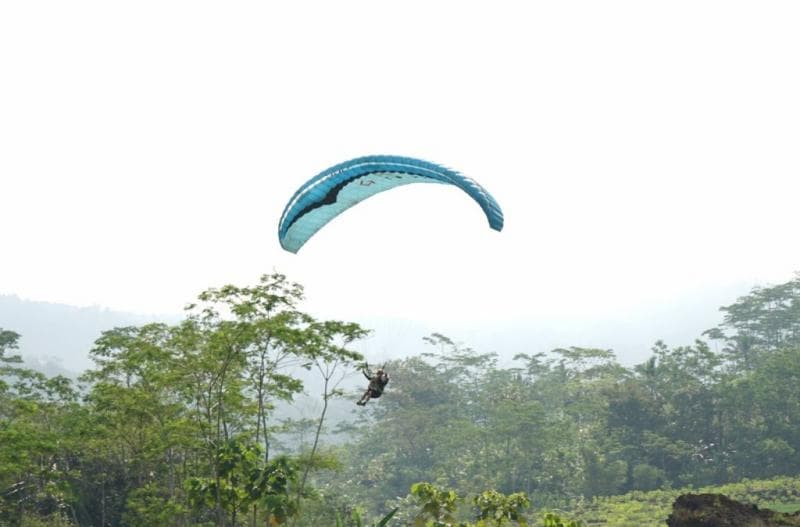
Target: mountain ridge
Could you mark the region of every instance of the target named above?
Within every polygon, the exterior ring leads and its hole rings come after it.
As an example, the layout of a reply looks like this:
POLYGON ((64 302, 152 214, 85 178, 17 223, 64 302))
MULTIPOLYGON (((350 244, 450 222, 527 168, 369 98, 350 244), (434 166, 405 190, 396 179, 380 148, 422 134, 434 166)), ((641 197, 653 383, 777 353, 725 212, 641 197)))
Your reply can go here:
MULTIPOLYGON (((362 317, 353 321, 373 331, 369 337, 353 346, 374 363, 410 356, 432 350, 421 338, 434 332, 444 334, 464 346, 483 352, 496 352, 502 361, 509 361, 518 353, 546 352, 559 347, 579 346, 612 349, 621 363, 630 365, 647 360, 652 344, 661 339, 669 346, 690 345, 705 331, 721 322, 719 307, 729 304, 752 289, 743 283, 706 289, 696 296, 670 299, 660 303, 654 302, 623 312, 592 317, 562 317, 519 319, 485 325, 425 322, 408 318, 362 317)), ((182 318, 179 314, 148 315, 125 312, 98 306, 81 307, 65 304, 23 299, 13 294, 0 295, 0 328, 20 333, 19 351, 28 364, 44 371, 75 375, 92 367, 89 352, 95 340, 105 331, 116 327, 145 324, 152 322, 176 323, 182 318)))

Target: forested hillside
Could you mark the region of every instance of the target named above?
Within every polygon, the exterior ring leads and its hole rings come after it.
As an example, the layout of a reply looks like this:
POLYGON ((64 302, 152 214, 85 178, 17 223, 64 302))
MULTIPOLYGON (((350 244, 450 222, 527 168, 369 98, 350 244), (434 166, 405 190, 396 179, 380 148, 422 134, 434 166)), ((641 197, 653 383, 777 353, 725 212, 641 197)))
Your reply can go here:
POLYGON ((37 301, 25 300, 13 295, 0 295, 0 327, 11 328, 22 336, 18 342, 19 352, 31 367, 52 374, 61 373, 72 376, 78 374, 92 365, 88 353, 92 343, 103 331, 119 326, 140 325, 157 320, 166 321, 179 319, 175 316, 148 316, 110 310, 97 307, 79 307, 61 304, 37 301))
POLYGON ((673 347, 655 339, 648 359, 634 366, 621 366, 612 350, 577 346, 517 355, 512 365, 501 364, 497 356, 437 333, 424 337, 428 352, 386 363, 391 379, 385 394, 362 408, 353 404, 353 421, 328 420, 330 401, 359 394, 342 392, 340 381, 363 365, 363 357, 352 348, 368 331, 354 323, 316 319, 302 311, 303 287, 273 273, 251 287, 228 286, 203 292, 180 323, 107 328, 90 352, 96 367, 75 383, 63 377, 49 377, 22 367, 14 350, 21 336, 10 326, 0 332, 0 525, 29 525, 275 525, 318 526, 380 518, 396 509, 388 525, 482 522, 486 525, 520 525, 553 509, 585 515, 588 501, 634 492, 706 486, 800 474, 800 276, 784 284, 760 288, 722 308, 719 324, 698 336, 693 345, 673 347), (275 404, 292 401, 303 389, 302 381, 289 373, 300 367, 312 372, 322 387, 318 415, 310 420, 282 420, 275 417, 275 404), (336 444, 320 439, 326 429, 344 434, 336 444))

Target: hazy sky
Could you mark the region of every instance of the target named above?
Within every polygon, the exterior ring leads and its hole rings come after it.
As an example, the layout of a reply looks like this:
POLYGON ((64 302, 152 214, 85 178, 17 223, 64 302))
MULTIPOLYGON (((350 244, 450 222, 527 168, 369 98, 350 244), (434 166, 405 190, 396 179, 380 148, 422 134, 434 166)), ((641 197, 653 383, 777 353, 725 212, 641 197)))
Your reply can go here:
POLYGON ((202 289, 227 283, 252 284, 262 272, 280 271, 306 286, 309 310, 341 318, 377 315, 436 321, 509 321, 549 315, 600 316, 734 282, 786 282, 800 266, 800 3, 793 1, 468 2, 456 1, 351 2, 61 1, 10 0, 0 5, 0 291, 33 299, 151 313, 176 313, 202 289), (487 187, 505 210, 505 231, 492 232, 476 203, 455 188, 419 184, 378 195, 334 220, 295 255, 280 250, 276 227, 284 205, 298 185, 332 164, 367 153, 416 156, 458 169, 487 187))

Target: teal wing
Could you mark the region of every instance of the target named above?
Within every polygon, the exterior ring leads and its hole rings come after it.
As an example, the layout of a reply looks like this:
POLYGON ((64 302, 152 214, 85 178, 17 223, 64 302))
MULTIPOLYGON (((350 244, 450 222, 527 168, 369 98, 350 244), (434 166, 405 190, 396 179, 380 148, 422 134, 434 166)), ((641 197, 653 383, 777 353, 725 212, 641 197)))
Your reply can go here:
POLYGON ((285 250, 295 253, 318 231, 331 220, 349 208, 378 193, 411 183, 435 183, 453 185, 467 193, 482 208, 492 229, 499 231, 503 228, 503 214, 499 205, 487 191, 473 180, 457 172, 429 162, 413 158, 394 156, 368 156, 351 160, 329 168, 308 181, 298 189, 287 204, 279 223, 279 241, 285 250))

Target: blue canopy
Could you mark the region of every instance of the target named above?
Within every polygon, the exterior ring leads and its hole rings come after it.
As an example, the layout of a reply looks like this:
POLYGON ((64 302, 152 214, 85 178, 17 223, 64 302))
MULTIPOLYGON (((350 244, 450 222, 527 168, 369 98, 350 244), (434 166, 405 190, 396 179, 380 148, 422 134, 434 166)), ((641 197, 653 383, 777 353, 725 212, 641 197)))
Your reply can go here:
POLYGON ((331 220, 346 210, 372 195, 403 185, 414 183, 437 183, 453 185, 461 189, 474 199, 483 210, 492 229, 501 231, 503 227, 503 214, 498 204, 486 190, 473 180, 457 172, 429 162, 407 157, 381 155, 361 157, 331 167, 309 180, 297 190, 287 204, 279 223, 279 241, 285 250, 295 253, 318 231, 331 220))

